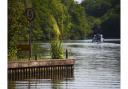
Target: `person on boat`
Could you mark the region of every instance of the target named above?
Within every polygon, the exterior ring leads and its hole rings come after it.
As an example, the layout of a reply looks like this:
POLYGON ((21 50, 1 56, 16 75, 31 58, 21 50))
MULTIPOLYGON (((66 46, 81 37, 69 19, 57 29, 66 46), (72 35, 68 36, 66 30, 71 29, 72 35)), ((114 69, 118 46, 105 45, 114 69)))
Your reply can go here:
POLYGON ((95 33, 92 39, 92 42, 96 42, 97 38, 96 34, 95 33))
POLYGON ((100 38, 101 42, 104 42, 104 39, 102 34, 101 33, 100 38))
POLYGON ((92 39, 92 42, 99 42, 97 43, 102 42, 104 41, 103 35, 98 33, 96 35, 95 33, 92 39))
POLYGON ((101 26, 96 24, 95 25, 93 29, 93 35, 92 42, 101 42, 101 35, 100 37, 101 26))
POLYGON ((101 41, 101 37, 99 33, 97 35, 97 42, 100 42, 101 41))

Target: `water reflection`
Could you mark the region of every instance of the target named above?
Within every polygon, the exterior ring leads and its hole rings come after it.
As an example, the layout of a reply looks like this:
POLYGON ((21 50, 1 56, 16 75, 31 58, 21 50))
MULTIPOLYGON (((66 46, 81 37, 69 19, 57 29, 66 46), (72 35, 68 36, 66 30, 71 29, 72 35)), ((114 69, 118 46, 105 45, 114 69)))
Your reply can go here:
POLYGON ((73 80, 73 67, 71 66, 66 67, 64 66, 58 66, 60 67, 56 66, 58 67, 49 67, 45 68, 47 67, 37 68, 31 68, 31 69, 29 68, 10 70, 9 71, 8 77, 9 81, 9 85, 8 85, 9 87, 7 88, 12 89, 35 89, 35 87, 37 87, 36 89, 38 89, 39 87, 39 89, 43 87, 43 89, 61 89, 59 85, 61 85, 60 83, 64 81, 73 80))
MULTIPOLYGON (((64 45, 65 48, 71 49, 71 54, 76 58, 76 62, 74 67, 74 71, 69 75, 65 75, 65 73, 64 71, 60 71, 60 74, 53 73, 53 78, 49 76, 52 76, 48 74, 45 75, 48 77, 43 77, 42 74, 41 75, 42 77, 38 77, 38 75, 35 77, 21 79, 15 80, 10 80, 8 84, 9 89, 120 89, 120 44, 116 44, 120 42, 116 42, 113 40, 112 39, 110 43, 106 42, 101 44, 93 43, 88 42, 90 41, 82 41, 78 40, 80 41, 67 41, 64 45)), ((45 45, 41 44, 44 45, 41 47, 45 47, 45 45)), ((49 45, 46 45, 46 49, 48 46, 49 45)))

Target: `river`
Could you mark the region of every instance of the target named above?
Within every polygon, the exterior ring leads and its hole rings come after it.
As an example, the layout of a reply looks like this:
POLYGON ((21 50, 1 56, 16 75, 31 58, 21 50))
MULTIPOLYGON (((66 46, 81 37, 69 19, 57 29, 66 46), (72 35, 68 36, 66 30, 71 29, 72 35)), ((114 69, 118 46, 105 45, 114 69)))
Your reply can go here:
MULTIPOLYGON (((8 89, 120 89, 120 45, 119 40, 107 40, 103 43, 91 43, 91 41, 89 40, 77 40, 75 41, 65 41, 64 46, 66 48, 70 50, 70 55, 74 57, 75 59, 74 71, 72 77, 69 78, 69 77, 61 79, 48 79, 43 78, 33 79, 19 80, 13 81, 9 80, 8 83, 8 89)), ((42 44, 42 47, 48 48, 48 45, 46 44, 42 44)))

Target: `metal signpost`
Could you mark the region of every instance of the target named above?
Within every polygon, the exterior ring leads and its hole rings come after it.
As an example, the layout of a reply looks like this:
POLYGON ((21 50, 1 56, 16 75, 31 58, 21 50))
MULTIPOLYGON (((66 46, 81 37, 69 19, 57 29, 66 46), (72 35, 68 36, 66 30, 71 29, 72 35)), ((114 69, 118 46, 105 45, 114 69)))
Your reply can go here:
POLYGON ((32 8, 27 8, 25 12, 27 19, 28 20, 30 24, 29 35, 29 48, 30 46, 29 55, 29 61, 31 59, 32 53, 32 21, 34 18, 34 14, 35 16, 34 11, 32 8))

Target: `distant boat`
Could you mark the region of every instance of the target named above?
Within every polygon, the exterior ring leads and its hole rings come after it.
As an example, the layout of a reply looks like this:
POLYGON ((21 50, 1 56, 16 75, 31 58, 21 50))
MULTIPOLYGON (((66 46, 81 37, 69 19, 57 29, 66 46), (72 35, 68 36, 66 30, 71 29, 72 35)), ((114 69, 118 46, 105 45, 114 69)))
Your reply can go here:
POLYGON ((92 37, 92 42, 98 42, 99 43, 104 42, 104 39, 102 34, 94 34, 93 39, 92 37))

